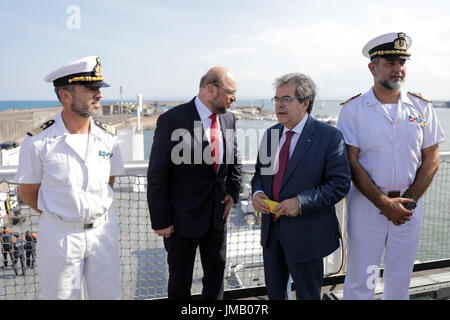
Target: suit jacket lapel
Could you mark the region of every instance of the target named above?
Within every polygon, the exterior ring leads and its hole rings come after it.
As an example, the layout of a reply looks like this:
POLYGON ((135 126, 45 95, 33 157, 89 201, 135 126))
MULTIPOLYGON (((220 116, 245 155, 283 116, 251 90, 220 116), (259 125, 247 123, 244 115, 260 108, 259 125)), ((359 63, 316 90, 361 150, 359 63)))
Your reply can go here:
MULTIPOLYGON (((195 97, 190 103, 189 114, 190 118, 189 119, 189 129, 193 135, 194 139, 198 139, 196 140, 202 139, 203 141, 203 137, 205 134, 200 117, 197 111, 195 104, 195 97), (200 130, 200 126, 202 129, 202 133, 201 137, 197 135, 197 137, 195 134, 196 130, 200 130)), ((203 142, 201 141, 196 141, 201 143, 203 142)))
MULTIPOLYGON (((193 138, 192 141, 193 145, 191 147, 193 151, 193 160, 192 158, 193 163, 204 163, 203 156, 206 148, 211 148, 207 139, 206 138, 206 134, 201 120, 195 105, 195 97, 190 103, 189 114, 189 118, 188 122, 189 124, 188 128, 191 133, 193 138), (200 152, 201 150, 201 154, 195 154, 200 152), (201 146, 201 148, 198 147, 201 146)), ((211 165, 212 169, 214 171, 213 165, 211 165)))
POLYGON ((283 180, 282 187, 286 184, 292 174, 303 158, 309 150, 313 142, 314 136, 315 127, 314 120, 311 116, 308 116, 305 126, 296 144, 295 148, 291 157, 288 164, 283 180))
MULTIPOLYGON (((267 152, 266 156, 271 159, 269 163, 272 168, 275 164, 276 158, 276 150, 279 148, 275 149, 275 154, 272 154, 272 148, 271 148, 273 141, 272 143, 272 133, 268 131, 267 132, 267 144, 266 148, 267 152)), ((272 189, 273 179, 274 175, 272 174, 268 174, 270 175, 264 175, 262 176, 269 180, 268 181, 267 185, 269 186, 269 190, 265 190, 269 192, 265 192, 269 197, 271 200, 273 198, 272 189)), ((283 130, 283 126, 280 124, 278 124, 277 127, 271 129, 273 130, 277 130, 278 132, 278 136, 275 135, 273 138, 277 139, 278 146, 282 136, 283 130)))

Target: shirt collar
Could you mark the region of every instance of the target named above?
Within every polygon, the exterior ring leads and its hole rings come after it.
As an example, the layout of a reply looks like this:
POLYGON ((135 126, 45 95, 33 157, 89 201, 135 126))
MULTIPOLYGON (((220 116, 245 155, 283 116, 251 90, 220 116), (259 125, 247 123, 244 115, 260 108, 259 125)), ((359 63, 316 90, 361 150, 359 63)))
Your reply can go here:
POLYGON ((91 117, 90 122, 90 134, 98 138, 101 138, 103 133, 103 129, 100 128, 95 124, 93 119, 91 117))
MULTIPOLYGON (((62 112, 60 112, 55 118, 55 128, 56 132, 52 133, 56 136, 60 137, 68 135, 70 135, 70 133, 65 126, 64 122, 62 118, 62 112)), ((98 138, 101 138, 102 133, 102 129, 95 125, 94 121, 91 117, 90 120, 90 134, 98 138)))
POLYGON ((409 97, 406 90, 401 90, 401 93, 400 100, 403 104, 404 103, 411 105, 413 105, 413 103, 409 97))
POLYGON ((292 129, 288 129, 288 128, 283 126, 283 135, 285 135, 287 131, 293 131, 298 134, 301 135, 301 134, 303 130, 309 115, 306 112, 306 114, 300 122, 292 129))
MULTIPOLYGON (((382 105, 381 104, 378 100, 375 95, 372 87, 367 93, 364 97, 363 104, 363 106, 368 107, 378 104, 382 105)), ((402 88, 400 91, 399 104, 405 103, 408 104, 413 105, 413 104, 407 94, 407 91, 402 88)))
POLYGON ((205 120, 205 119, 209 118, 212 113, 206 106, 199 98, 200 97, 196 96, 195 101, 195 105, 201 121, 205 120))
POLYGON ((58 137, 68 135, 70 134, 65 125, 62 118, 62 112, 60 112, 55 118, 55 129, 57 131, 52 134, 58 137))
POLYGON ((368 107, 378 104, 380 104, 380 103, 376 97, 373 90, 373 86, 367 93, 364 97, 363 104, 363 106, 368 107))

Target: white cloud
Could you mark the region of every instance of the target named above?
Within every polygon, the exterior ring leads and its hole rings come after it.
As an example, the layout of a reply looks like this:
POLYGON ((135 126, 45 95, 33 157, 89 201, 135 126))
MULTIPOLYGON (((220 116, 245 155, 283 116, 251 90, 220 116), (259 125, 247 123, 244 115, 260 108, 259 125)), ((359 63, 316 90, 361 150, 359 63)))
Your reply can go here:
MULTIPOLYGON (((100 0, 95 3, 80 2, 82 19, 81 30, 70 33, 65 26, 65 4, 32 4, 43 9, 35 13, 33 8, 24 11, 23 4, 13 4, 0 13, 0 32, 5 30, 7 38, 13 40, 10 52, 3 53, 8 60, 16 58, 29 63, 19 73, 27 73, 28 82, 20 81, 31 99, 51 91, 34 86, 35 78, 41 78, 56 65, 67 62, 87 52, 101 55, 105 66, 104 72, 114 85, 123 85, 132 98, 138 91, 147 96, 164 96, 189 97, 196 93, 200 76, 214 65, 222 65, 229 68, 236 76, 240 95, 248 97, 273 95, 272 83, 276 77, 289 72, 302 72, 311 76, 317 84, 322 96, 345 98, 367 89, 372 82, 367 66, 368 60, 362 56, 361 50, 365 43, 373 37, 386 32, 401 31, 409 33, 413 37, 412 58, 408 65, 407 86, 433 98, 450 98, 447 88, 450 78, 450 25, 447 21, 450 8, 449 1, 432 1, 424 5, 423 1, 385 0, 374 2, 344 0, 340 1, 295 1, 285 0, 280 2, 244 1, 216 2, 198 1, 186 2, 132 0, 126 3, 100 0), (236 11, 227 11, 223 9, 232 8, 236 11)), ((1 99, 23 98, 23 91, 14 85, 17 81, 12 80, 0 88, 1 99)), ((117 96, 115 89, 106 94, 112 98, 117 96)))

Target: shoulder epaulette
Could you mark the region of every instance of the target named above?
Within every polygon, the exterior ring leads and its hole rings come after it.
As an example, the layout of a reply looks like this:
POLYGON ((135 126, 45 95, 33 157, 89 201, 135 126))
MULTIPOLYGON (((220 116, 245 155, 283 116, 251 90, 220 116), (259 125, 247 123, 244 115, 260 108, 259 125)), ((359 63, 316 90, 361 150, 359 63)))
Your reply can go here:
POLYGON ((111 134, 112 135, 116 135, 116 129, 113 127, 107 125, 97 120, 94 120, 94 124, 98 127, 107 132, 111 134))
POLYGON ((55 123, 55 120, 49 120, 38 127, 33 129, 28 132, 27 131, 27 135, 32 136, 36 135, 40 133, 51 126, 55 123))
POLYGON ((341 103, 340 104, 340 105, 344 105, 348 103, 350 101, 360 96, 362 93, 360 93, 352 97, 341 103))
POLYGON ((408 94, 412 95, 421 99, 427 102, 432 102, 432 100, 423 96, 419 93, 408 92, 408 94))

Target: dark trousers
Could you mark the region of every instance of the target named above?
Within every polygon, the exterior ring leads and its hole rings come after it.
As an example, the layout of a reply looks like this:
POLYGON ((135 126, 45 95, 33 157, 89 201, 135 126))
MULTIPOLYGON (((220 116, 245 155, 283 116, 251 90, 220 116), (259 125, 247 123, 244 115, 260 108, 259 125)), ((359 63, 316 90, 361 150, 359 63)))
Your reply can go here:
POLYGON ((14 271, 16 275, 18 275, 17 266, 16 266, 18 261, 20 260, 22 272, 22 275, 25 275, 25 261, 24 256, 25 255, 21 254, 16 256, 15 257, 12 267, 13 266, 14 271))
POLYGON ((9 254, 12 264, 14 260, 14 256, 12 252, 8 252, 4 251, 3 253, 4 261, 4 267, 6 268, 8 264, 8 261, 7 258, 9 254))
POLYGON ((201 239, 191 239, 178 235, 175 227, 175 231, 169 239, 164 239, 164 244, 168 254, 167 258, 169 269, 168 298, 172 300, 186 300, 191 298, 191 288, 196 251, 199 246, 202 266, 203 268, 203 277, 202 282, 203 286, 202 295, 202 299, 215 300, 219 300, 223 299, 224 282, 224 273, 226 258, 226 227, 222 230, 218 230, 211 224, 206 234, 201 239))
POLYGON ((297 300, 320 300, 321 289, 323 281, 323 258, 301 262, 295 261, 294 257, 290 257, 286 256, 284 251, 278 238, 277 221, 271 229, 267 246, 263 248, 265 279, 268 295, 270 300, 286 300, 286 292, 292 288, 287 288, 289 277, 290 273, 295 285, 296 297, 297 300))
POLYGON ((34 248, 30 249, 26 249, 26 265, 33 268, 35 263, 35 255, 36 249, 34 248))

